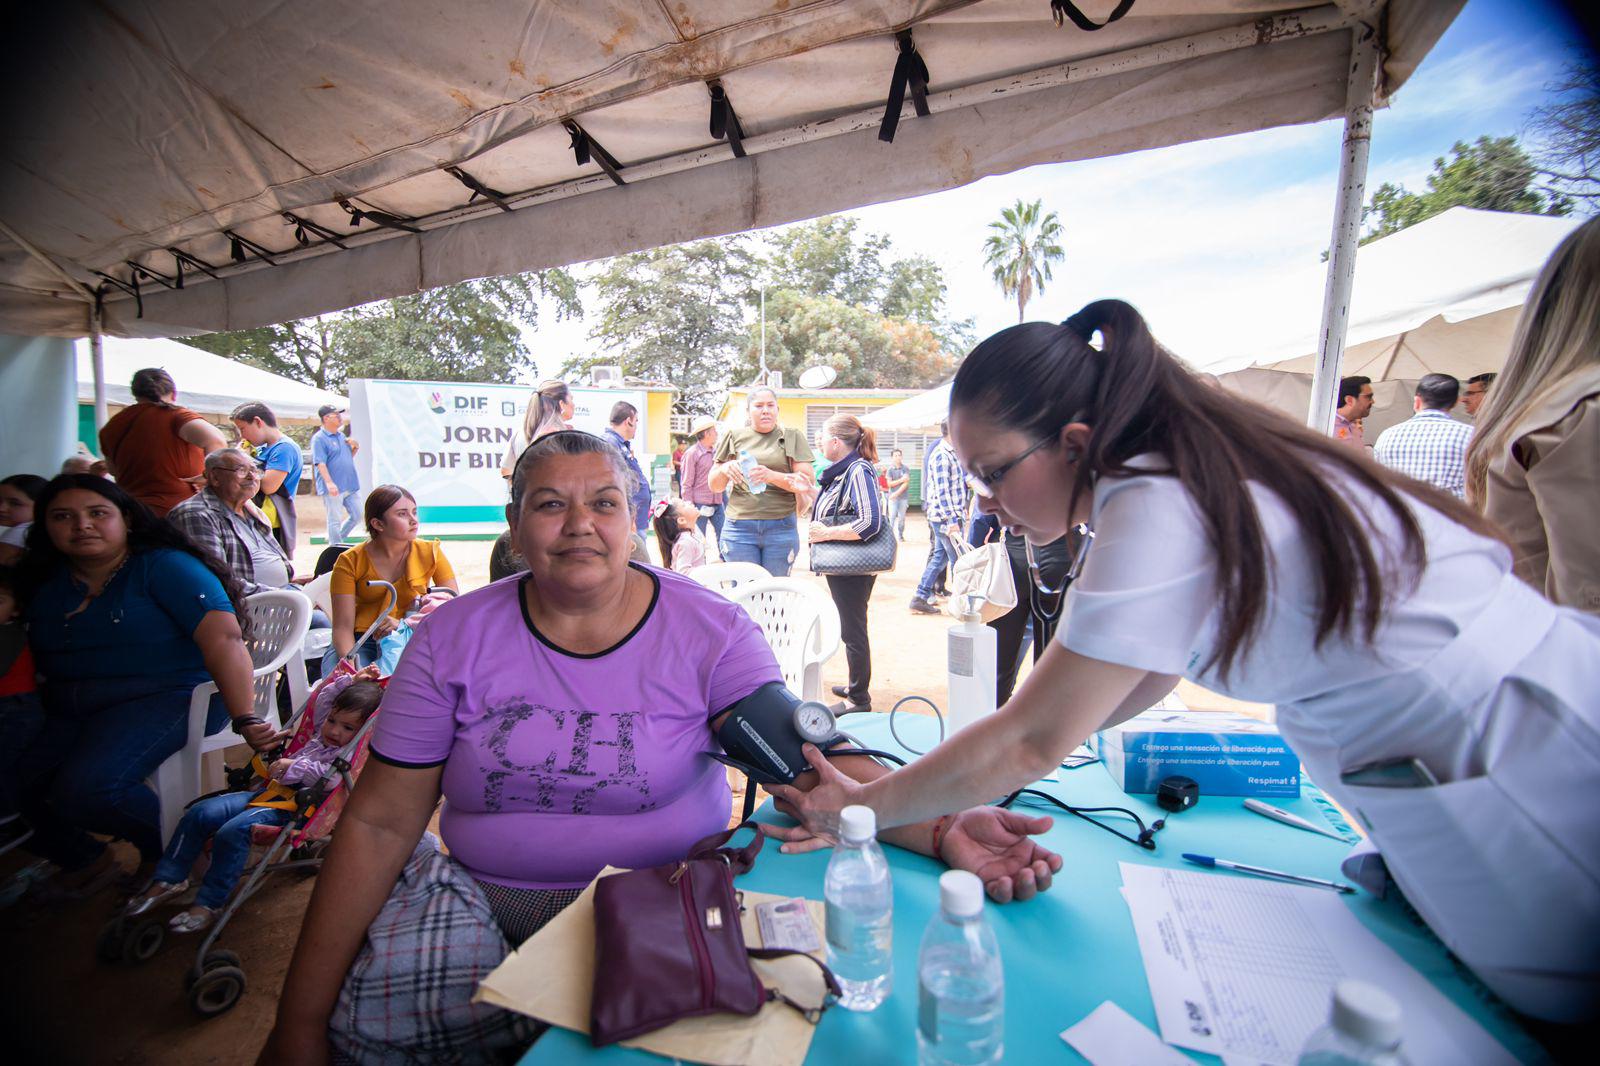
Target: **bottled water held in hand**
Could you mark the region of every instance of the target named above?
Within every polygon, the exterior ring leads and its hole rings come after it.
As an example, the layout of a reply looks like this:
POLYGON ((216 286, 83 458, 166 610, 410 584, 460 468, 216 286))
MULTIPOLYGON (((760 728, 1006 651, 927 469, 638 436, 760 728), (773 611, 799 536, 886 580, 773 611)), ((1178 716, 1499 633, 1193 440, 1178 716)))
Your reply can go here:
POLYGON ((767 486, 764 482, 758 483, 751 480, 751 473, 758 464, 748 449, 740 449, 738 453, 738 459, 741 470, 745 476, 748 489, 751 494, 763 494, 766 490, 767 486))
POLYGON ((1312 1033, 1297 1059, 1298 1066, 1405 1066, 1407 1061, 1399 1050, 1402 1035, 1400 1006, 1393 997, 1377 986, 1348 978, 1334 987, 1329 1022, 1312 1033))
POLYGON ((875 837, 875 813, 865 806, 849 806, 842 809, 840 837, 826 871, 825 888, 827 962, 841 985, 840 1005, 852 1011, 872 1011, 890 994, 892 982, 892 890, 889 866, 875 837))
POLYGON ((997 941, 983 914, 984 889, 980 879, 968 871, 950 870, 940 876, 941 908, 926 928, 919 951, 918 1059, 920 1066, 947 1066, 1001 1063, 1003 1055, 1004 1005, 1003 975, 997 941))

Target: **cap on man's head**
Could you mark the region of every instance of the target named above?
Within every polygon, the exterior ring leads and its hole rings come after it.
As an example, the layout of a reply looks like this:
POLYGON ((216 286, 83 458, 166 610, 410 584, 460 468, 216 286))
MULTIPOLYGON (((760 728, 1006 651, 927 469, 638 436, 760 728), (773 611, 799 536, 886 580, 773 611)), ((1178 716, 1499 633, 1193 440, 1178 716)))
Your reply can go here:
POLYGON ((691 422, 690 431, 690 436, 697 437, 706 431, 715 427, 716 423, 715 419, 709 416, 698 416, 691 422))
POLYGON ((318 408, 318 419, 323 418, 332 413, 342 413, 347 409, 343 407, 331 404, 325 404, 318 408))

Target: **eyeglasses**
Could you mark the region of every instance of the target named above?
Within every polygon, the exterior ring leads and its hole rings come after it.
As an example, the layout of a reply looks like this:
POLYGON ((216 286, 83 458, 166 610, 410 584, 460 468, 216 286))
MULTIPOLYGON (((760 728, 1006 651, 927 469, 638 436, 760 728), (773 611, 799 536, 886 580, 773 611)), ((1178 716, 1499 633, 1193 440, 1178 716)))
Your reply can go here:
POLYGON ((1039 449, 1054 442, 1056 438, 1052 436, 1041 439, 1011 460, 982 475, 964 471, 964 481, 975 493, 986 498, 993 498, 998 490, 1004 478, 1025 459, 1039 449))
POLYGON ((217 466, 212 468, 216 471, 228 473, 241 478, 254 477, 258 477, 260 473, 259 469, 253 466, 217 466))

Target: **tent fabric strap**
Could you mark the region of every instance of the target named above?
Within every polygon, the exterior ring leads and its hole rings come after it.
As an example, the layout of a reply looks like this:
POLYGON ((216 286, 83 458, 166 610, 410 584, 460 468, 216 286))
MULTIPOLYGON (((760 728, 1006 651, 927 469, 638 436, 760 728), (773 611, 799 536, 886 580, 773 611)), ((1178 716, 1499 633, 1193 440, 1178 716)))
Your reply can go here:
POLYGON ((175 263, 176 288, 182 289, 184 284, 184 267, 187 265, 199 270, 214 279, 221 279, 211 265, 176 247, 170 247, 165 250, 174 257, 175 263))
POLYGON ((745 158, 746 154, 743 144, 744 131, 723 85, 718 81, 712 81, 707 83, 711 101, 709 132, 714 140, 727 140, 735 158, 745 158))
POLYGON ((469 205, 474 199, 480 196, 491 201, 502 211, 509 213, 513 210, 506 201, 505 194, 489 188, 457 166, 445 166, 444 170, 473 192, 468 201, 469 205))
POLYGON ((95 295, 96 303, 103 307, 103 296, 108 284, 132 296, 136 304, 136 318, 143 318, 143 306, 137 273, 130 273, 130 282, 125 282, 101 271, 92 271, 95 275, 103 279, 102 285, 98 286, 95 295))
POLYGON ((897 32, 896 39, 899 51, 892 76, 885 113, 878 134, 879 141, 893 143, 903 107, 905 92, 909 85, 916 114, 920 117, 927 117, 930 113, 927 101, 929 74, 925 63, 916 48, 910 29, 897 32))
POLYGON ((335 203, 349 214, 351 228, 357 227, 363 221, 370 221, 381 227, 393 229, 414 234, 423 232, 418 228, 409 224, 411 220, 373 209, 354 206, 348 198, 339 198, 335 203))
POLYGON ((294 226, 294 236, 297 242, 303 246, 309 246, 310 240, 306 235, 307 231, 344 250, 349 247, 332 231, 309 219, 300 217, 289 211, 284 211, 280 213, 286 222, 294 226))
POLYGON ((1090 19, 1069 0, 1051 0, 1052 15, 1056 26, 1062 26, 1067 19, 1082 31, 1091 32, 1102 29, 1124 17, 1133 6, 1134 0, 1121 0, 1103 23, 1095 23, 1090 19))
POLYGON ((224 229, 221 234, 230 241, 230 254, 235 262, 244 263, 251 254, 270 265, 277 266, 273 252, 230 229, 224 229))
POLYGON ((619 173, 623 166, 619 161, 574 120, 568 119, 563 122, 563 126, 569 134, 576 163, 581 166, 594 162, 605 172, 616 185, 621 186, 626 183, 619 173))

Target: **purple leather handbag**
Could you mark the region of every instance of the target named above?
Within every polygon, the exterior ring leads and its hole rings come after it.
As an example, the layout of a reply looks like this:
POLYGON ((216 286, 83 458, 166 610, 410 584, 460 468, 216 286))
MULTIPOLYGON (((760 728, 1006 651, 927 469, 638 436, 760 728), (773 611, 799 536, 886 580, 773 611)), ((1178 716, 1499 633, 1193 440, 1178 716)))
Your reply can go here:
POLYGON ((742 895, 734 888, 733 877, 750 869, 765 840, 755 823, 749 822, 697 842, 683 861, 601 878, 595 889, 596 964, 591 1011, 591 1041, 598 1047, 647 1033, 683 1018, 723 1012, 752 1016, 771 1000, 787 1003, 815 1023, 840 990, 831 970, 808 954, 788 949, 758 949, 746 947, 740 920, 742 895), (830 994, 819 1007, 808 1008, 763 985, 749 959, 804 954, 820 967, 830 994), (725 847, 736 832, 747 827, 755 830, 755 838, 742 849, 725 847))

